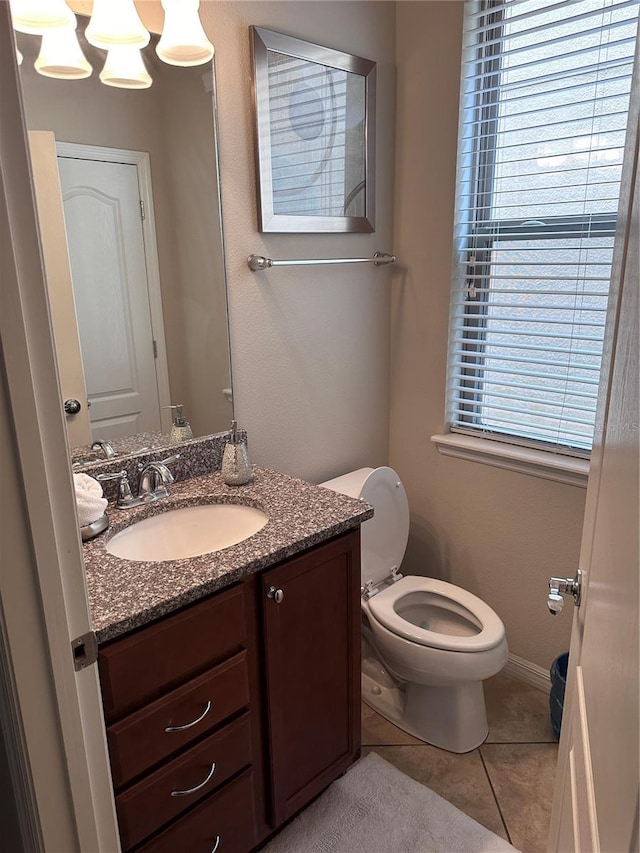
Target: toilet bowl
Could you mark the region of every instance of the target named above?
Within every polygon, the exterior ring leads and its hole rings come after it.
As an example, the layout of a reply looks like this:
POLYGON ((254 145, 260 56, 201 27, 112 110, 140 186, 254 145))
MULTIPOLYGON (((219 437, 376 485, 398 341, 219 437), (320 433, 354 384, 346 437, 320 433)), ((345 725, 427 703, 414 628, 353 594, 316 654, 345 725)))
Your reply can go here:
POLYGON ((362 692, 364 701, 396 725, 427 743, 458 753, 470 751, 480 745, 489 734, 482 682, 500 671, 506 665, 508 652, 504 626, 498 615, 481 599, 458 586, 432 578, 402 575, 399 570, 407 544, 409 528, 409 509, 405 490, 396 472, 387 467, 363 468, 321 484, 337 492, 360 498, 374 506, 374 517, 363 524, 361 550, 363 640, 362 673, 362 692))

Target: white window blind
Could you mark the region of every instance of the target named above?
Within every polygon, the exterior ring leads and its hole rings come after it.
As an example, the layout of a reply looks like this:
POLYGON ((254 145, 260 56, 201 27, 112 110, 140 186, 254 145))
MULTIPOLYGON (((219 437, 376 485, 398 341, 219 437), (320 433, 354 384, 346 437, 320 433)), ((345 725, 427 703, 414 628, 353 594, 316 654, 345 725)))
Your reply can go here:
POLYGON ((638 15, 638 0, 478 0, 466 3, 456 197, 455 260, 451 319, 448 416, 451 430, 578 455, 588 455, 592 440, 638 15))

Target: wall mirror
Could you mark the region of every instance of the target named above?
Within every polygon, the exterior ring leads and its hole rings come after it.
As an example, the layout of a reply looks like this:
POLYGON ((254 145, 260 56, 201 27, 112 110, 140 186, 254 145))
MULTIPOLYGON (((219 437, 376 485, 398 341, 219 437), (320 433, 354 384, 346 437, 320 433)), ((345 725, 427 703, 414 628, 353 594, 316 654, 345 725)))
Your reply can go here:
POLYGON ((250 27, 253 54, 257 165, 259 192, 259 229, 264 232, 374 232, 375 188, 375 62, 258 27, 250 27))
MULTIPOLYGON (((63 395, 79 399, 90 421, 87 430, 74 430, 73 417, 66 417, 71 446, 88 445, 97 439, 122 441, 120 447, 149 445, 147 433, 154 433, 154 446, 163 444, 157 433, 169 434, 172 413, 163 406, 180 403, 196 437, 226 430, 232 416, 232 403, 223 241, 220 204, 215 117, 214 66, 173 67, 158 60, 153 37, 143 56, 154 83, 146 90, 130 90, 104 85, 98 77, 106 56, 83 39, 86 20, 79 16, 78 37, 94 72, 89 78, 77 80, 50 79, 33 69, 41 39, 17 33, 18 46, 24 57, 20 75, 35 178, 40 167, 33 149, 39 138, 53 140, 53 169, 59 174, 63 213, 62 244, 66 238, 72 290, 68 310, 60 310, 64 277, 47 276, 63 395), (80 374, 87 391, 65 388, 63 364, 75 334, 80 346, 80 374)), ((55 205, 41 204, 36 181, 38 211, 46 254, 43 222, 55 205)))

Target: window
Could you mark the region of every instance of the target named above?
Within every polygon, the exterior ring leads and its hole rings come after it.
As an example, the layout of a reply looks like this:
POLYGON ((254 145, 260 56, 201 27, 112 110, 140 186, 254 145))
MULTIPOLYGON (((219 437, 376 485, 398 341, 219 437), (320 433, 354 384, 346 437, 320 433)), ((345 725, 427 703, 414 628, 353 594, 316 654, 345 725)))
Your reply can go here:
POLYGON ((592 440, 638 14, 638 0, 485 0, 466 3, 456 200, 455 261, 451 323, 448 416, 450 430, 580 456, 589 455, 592 440))

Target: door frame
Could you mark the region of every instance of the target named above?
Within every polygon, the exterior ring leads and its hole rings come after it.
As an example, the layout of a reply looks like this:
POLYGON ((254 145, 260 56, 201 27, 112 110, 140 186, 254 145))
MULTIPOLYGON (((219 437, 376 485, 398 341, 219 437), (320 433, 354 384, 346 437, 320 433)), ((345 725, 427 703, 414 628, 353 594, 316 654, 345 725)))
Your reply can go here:
POLYGON ((170 432, 172 422, 171 411, 167 408, 171 403, 167 352, 164 325, 159 261, 152 187, 152 181, 150 159, 148 152, 66 142, 56 140, 57 157, 133 165, 137 168, 139 196, 144 208, 144 217, 141 217, 143 241, 152 332, 156 345, 155 371, 160 409, 160 420, 162 431, 166 433, 170 432))
POLYGON ((47 293, 9 4, 0 2, 0 276, 0 335, 3 347, 0 362, 0 390, 3 418, 1 439, 12 447, 10 458, 3 462, 9 472, 7 502, 16 523, 3 525, 3 551, 12 561, 0 574, 0 603, 4 617, 2 644, 14 683, 3 678, 11 708, 24 729, 25 764, 31 776, 33 797, 22 787, 22 807, 33 814, 41 832, 41 849, 116 851, 120 849, 97 666, 75 671, 70 640, 91 630, 77 514, 47 293))

